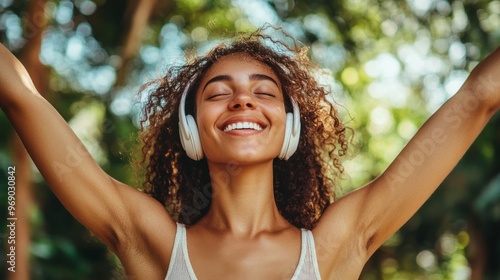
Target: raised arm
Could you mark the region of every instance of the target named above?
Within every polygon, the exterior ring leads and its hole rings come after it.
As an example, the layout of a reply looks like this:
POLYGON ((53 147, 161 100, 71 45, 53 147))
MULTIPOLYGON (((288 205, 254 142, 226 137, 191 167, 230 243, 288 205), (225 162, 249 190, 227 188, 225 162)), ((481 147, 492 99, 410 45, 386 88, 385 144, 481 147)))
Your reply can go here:
POLYGON ((321 238, 319 247, 324 249, 323 254, 327 256, 334 246, 338 246, 332 236, 337 236, 341 239, 349 240, 356 237, 350 247, 365 261, 384 241, 404 224, 422 205, 448 175, 476 138, 491 117, 500 107, 500 49, 497 49, 479 64, 472 72, 460 90, 437 111, 421 128, 382 175, 364 187, 349 194, 329 206, 315 230, 321 238))
MULTIPOLYGON (((169 230, 172 236, 175 229, 175 225, 160 203, 148 196, 115 180, 106 174, 94 160, 74 133, 57 111, 37 92, 26 70, 22 65, 4 46, 0 44, 0 106, 7 116, 21 139, 34 162, 52 190, 73 216, 114 250, 119 252, 122 248, 131 248, 130 244, 122 244, 132 241, 140 245, 146 243, 144 236, 157 231, 161 228, 164 235, 169 230), (158 226, 161 220, 162 227, 158 226)), ((168 242, 163 239, 167 236, 162 236, 164 246, 168 249, 168 242)))

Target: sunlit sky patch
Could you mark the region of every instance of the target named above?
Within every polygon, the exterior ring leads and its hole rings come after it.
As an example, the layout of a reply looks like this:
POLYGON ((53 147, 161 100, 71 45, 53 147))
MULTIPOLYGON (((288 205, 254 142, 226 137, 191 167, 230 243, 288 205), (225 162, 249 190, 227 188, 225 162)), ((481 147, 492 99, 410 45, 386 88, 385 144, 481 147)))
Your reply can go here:
POLYGON ((131 88, 125 88, 127 89, 122 90, 112 102, 110 108, 113 113, 118 116, 125 116, 130 114, 131 113, 132 103, 130 96, 130 94, 131 88))
POLYGON ((380 106, 374 108, 371 112, 370 116, 370 120, 368 128, 371 134, 376 135, 385 134, 389 132, 393 129, 394 121, 394 117, 393 119, 391 112, 387 108, 380 106))
POLYGON ((72 2, 68 1, 61 1, 55 14, 54 18, 59 24, 63 25, 67 24, 71 22, 73 17, 73 11, 74 7, 72 2))
POLYGON ((87 16, 93 14, 97 8, 97 5, 92 1, 88 0, 84 0, 82 1, 77 1, 77 3, 76 4, 82 14, 87 16))
POLYGON ((71 36, 67 42, 66 55, 69 59, 76 61, 82 59, 84 51, 84 43, 85 45, 84 39, 80 36, 71 36))
POLYGON ((241 9, 244 13, 247 19, 255 26, 259 27, 267 23, 275 24, 279 22, 279 18, 275 11, 269 5, 268 1, 260 0, 255 0, 251 1, 245 0, 232 0, 232 4, 237 7, 241 9))
POLYGON ((10 6, 14 1, 15 0, 0 0, 0 8, 5 8, 10 6))
POLYGON ((425 14, 429 12, 429 11, 435 3, 437 1, 433 0, 407 0, 407 1, 409 5, 415 13, 416 14, 420 16, 424 16, 425 14))
POLYGON ((364 65, 364 69, 366 73, 372 77, 377 78, 392 78, 396 77, 400 74, 401 68, 398 60, 391 54, 386 52, 387 53, 382 53, 373 59, 369 61, 364 65))
POLYGON ((23 36, 22 38, 23 31, 20 18, 15 14, 11 12, 8 12, 1 15, 0 20, 0 30, 5 30, 5 34, 11 45, 16 48, 20 47, 24 41, 23 36))

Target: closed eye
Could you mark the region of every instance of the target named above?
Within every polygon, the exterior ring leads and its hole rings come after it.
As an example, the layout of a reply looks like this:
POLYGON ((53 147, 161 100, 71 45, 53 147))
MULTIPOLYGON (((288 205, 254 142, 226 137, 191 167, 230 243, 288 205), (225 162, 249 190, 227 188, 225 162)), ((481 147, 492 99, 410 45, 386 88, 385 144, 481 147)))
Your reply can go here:
POLYGON ((208 97, 207 100, 212 100, 220 98, 224 96, 228 96, 231 94, 227 93, 219 93, 217 94, 213 94, 208 97))
POLYGON ((255 94, 259 95, 263 95, 272 97, 276 97, 276 95, 271 93, 263 92, 256 92, 255 94))

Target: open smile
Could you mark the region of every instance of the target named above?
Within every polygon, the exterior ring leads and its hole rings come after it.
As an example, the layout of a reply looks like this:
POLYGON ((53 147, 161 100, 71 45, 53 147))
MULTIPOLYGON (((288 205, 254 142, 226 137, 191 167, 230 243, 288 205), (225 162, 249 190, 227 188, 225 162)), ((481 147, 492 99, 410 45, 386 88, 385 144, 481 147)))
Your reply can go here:
POLYGON ((252 130, 261 131, 264 129, 259 124, 252 122, 238 122, 230 124, 229 124, 224 127, 222 131, 227 132, 235 130, 245 130, 249 129, 252 130))

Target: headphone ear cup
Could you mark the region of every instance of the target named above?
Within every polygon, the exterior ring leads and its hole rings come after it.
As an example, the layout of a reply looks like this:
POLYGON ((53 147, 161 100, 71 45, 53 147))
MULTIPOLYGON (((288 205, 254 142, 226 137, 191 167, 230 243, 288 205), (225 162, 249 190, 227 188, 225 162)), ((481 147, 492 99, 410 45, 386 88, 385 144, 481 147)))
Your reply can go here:
POLYGON ((288 153, 289 155, 290 141, 292 136, 293 118, 293 114, 291 113, 287 113, 286 116, 285 130, 284 141, 282 147, 282 148, 278 157, 281 159, 287 160, 289 158, 288 153))
POLYGON ((297 119, 295 115, 293 115, 293 120, 290 124, 292 127, 290 135, 290 141, 287 152, 285 156, 285 160, 291 157, 295 152, 297 150, 300 137, 300 117, 298 118, 297 119))
POLYGON ((284 141, 279 157, 281 159, 288 160, 294 153, 297 150, 300 137, 301 124, 300 119, 300 111, 298 105, 294 99, 290 98, 293 108, 293 113, 287 113, 286 120, 286 124, 284 141))
POLYGON ((181 144, 187 155, 190 158, 197 161, 202 159, 204 155, 203 152, 196 122, 192 115, 185 114, 185 107, 186 99, 190 86, 191 81, 185 88, 182 94, 181 99, 179 105, 179 132, 180 136, 181 144))
MULTIPOLYGON (((192 159, 197 161, 203 159, 203 153, 200 139, 196 123, 192 115, 186 115, 187 132, 186 130, 185 134, 187 135, 183 135, 181 130, 181 139, 182 145, 185 150, 188 157, 192 159)), ((180 127, 182 131, 182 124, 180 127)))

